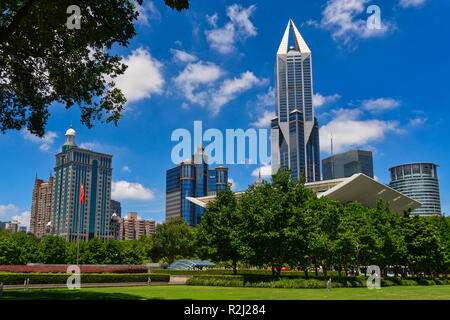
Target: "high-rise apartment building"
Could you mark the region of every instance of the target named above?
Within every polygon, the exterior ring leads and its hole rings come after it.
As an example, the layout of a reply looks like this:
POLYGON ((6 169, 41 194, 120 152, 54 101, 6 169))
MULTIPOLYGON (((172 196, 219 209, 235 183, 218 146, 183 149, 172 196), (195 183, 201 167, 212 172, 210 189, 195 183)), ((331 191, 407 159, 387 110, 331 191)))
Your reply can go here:
POLYGON ((276 115, 271 122, 271 160, 273 173, 277 172, 279 168, 288 168, 292 170, 292 177, 296 179, 304 177, 307 182, 320 181, 320 163, 319 130, 318 120, 314 117, 313 94, 313 89, 311 51, 291 19, 287 26, 276 56, 275 71, 276 115), (289 39, 292 32, 294 42, 293 46, 289 46, 289 39))
POLYGON ((441 214, 441 208, 439 182, 437 172, 437 168, 438 166, 432 163, 412 163, 410 164, 405 164, 390 168, 391 181, 389 186, 399 192, 421 203, 421 207, 412 211, 413 214, 417 214, 423 216, 428 216, 436 214, 441 214))
POLYGON ((52 232, 61 236, 69 241, 80 239, 87 241, 95 237, 105 240, 110 237, 109 229, 111 218, 110 210, 111 196, 112 156, 77 147, 75 140, 77 135, 71 127, 65 134, 66 141, 62 147, 62 151, 56 155, 56 162, 54 170, 54 189, 52 219, 52 232), (82 185, 84 192, 84 202, 81 201, 82 185))
POLYGON ((350 177, 354 174, 358 173, 362 173, 374 179, 373 160, 372 151, 356 150, 352 150, 350 151, 334 155, 322 160, 323 180, 329 180, 350 177))
POLYGON ((205 153, 205 148, 202 146, 198 146, 191 159, 187 159, 166 172, 166 220, 180 216, 184 219, 189 226, 195 226, 201 223, 201 218, 204 212, 204 208, 196 205, 185 198, 187 197, 201 197, 209 195, 215 195, 218 190, 224 190, 228 182, 228 168, 221 166, 211 169, 208 168, 208 157, 205 153))
POLYGON ((111 233, 112 237, 116 240, 136 240, 143 236, 151 236, 155 231, 156 224, 154 220, 150 220, 138 219, 138 216, 136 212, 129 212, 125 218, 121 218, 114 214, 111 219, 111 233))
POLYGON ((32 202, 30 218, 30 232, 34 234, 36 237, 41 238, 46 234, 46 230, 49 223, 51 222, 52 216, 53 190, 54 192, 54 177, 50 175, 48 182, 44 182, 44 181, 36 177, 32 195, 32 202))

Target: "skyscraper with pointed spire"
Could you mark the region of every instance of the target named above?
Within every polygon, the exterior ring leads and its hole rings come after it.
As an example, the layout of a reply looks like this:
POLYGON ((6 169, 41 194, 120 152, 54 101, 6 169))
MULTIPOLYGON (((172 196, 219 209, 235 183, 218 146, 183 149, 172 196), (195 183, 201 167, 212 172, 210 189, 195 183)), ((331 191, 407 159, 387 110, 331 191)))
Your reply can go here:
POLYGON ((272 172, 276 173, 279 168, 288 168, 292 170, 292 177, 296 179, 305 178, 307 182, 320 181, 320 157, 318 120, 314 116, 312 70, 311 51, 291 19, 287 26, 276 56, 275 71, 276 115, 271 122, 271 152, 272 172), (291 34, 293 39, 293 46, 288 45, 291 34))

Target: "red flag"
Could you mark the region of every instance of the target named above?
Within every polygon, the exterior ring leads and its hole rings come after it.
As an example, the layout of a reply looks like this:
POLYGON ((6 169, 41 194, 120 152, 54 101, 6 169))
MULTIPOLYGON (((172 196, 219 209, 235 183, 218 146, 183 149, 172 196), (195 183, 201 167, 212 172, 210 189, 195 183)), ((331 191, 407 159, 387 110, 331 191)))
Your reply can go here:
POLYGON ((85 196, 83 184, 81 183, 80 198, 81 204, 84 204, 85 196))

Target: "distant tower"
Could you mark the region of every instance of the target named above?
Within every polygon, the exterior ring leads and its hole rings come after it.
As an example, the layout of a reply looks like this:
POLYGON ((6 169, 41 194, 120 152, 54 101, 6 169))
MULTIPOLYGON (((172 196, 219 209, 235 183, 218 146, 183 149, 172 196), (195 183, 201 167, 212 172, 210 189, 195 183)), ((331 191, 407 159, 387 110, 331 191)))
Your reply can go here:
POLYGON ((288 168, 292 170, 292 177, 296 179, 303 177, 309 182, 320 181, 320 163, 319 130, 318 120, 314 117, 313 96, 312 71, 311 52, 292 20, 290 20, 285 31, 283 38, 277 53, 275 68, 276 116, 271 123, 271 152, 272 172, 276 173, 279 168, 288 168), (289 37, 293 33, 294 46, 288 47, 289 37))
POLYGON ((166 171, 166 220, 181 216, 189 226, 195 226, 200 224, 204 212, 204 208, 198 206, 186 199, 186 197, 201 197, 205 196, 216 195, 218 190, 224 190, 228 182, 228 167, 219 166, 213 169, 208 169, 208 157, 203 146, 197 146, 191 159, 186 159, 175 167, 166 171))
POLYGON ((53 191, 54 179, 52 175, 50 175, 48 182, 44 182, 44 181, 36 177, 32 195, 32 202, 30 218, 30 232, 34 234, 36 237, 41 238, 47 233, 46 230, 48 225, 52 218, 52 211, 53 191))
POLYGON ((412 214, 417 214, 423 216, 429 216, 441 213, 440 191, 437 170, 438 165, 431 163, 411 163, 397 166, 389 169, 391 177, 390 187, 419 202, 423 205, 419 209, 413 210, 412 214))

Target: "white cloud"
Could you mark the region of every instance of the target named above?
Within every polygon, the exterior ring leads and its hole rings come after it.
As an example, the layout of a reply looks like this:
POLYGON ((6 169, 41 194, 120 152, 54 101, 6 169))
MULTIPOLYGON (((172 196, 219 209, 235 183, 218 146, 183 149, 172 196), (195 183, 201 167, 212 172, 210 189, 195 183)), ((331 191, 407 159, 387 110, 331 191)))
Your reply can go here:
POLYGON ((268 92, 263 94, 258 94, 257 96, 257 100, 256 105, 262 107, 271 107, 275 106, 275 91, 273 87, 269 87, 268 92))
POLYGON ((155 196, 153 191, 144 187, 144 186, 138 183, 129 182, 125 181, 118 181, 116 182, 112 182, 112 191, 111 196, 115 199, 127 199, 150 200, 154 200, 155 196))
POLYGON ((201 105, 205 105, 208 100, 208 96, 207 92, 203 91, 196 93, 194 92, 201 84, 210 85, 213 83, 221 76, 223 72, 220 67, 210 62, 206 62, 200 61, 196 63, 191 63, 187 65, 185 69, 174 79, 175 84, 183 91, 184 95, 189 101, 193 103, 197 103, 201 105))
POLYGON ((186 52, 181 50, 175 49, 170 49, 170 51, 173 55, 176 60, 182 62, 187 63, 197 61, 198 59, 197 57, 186 52))
POLYGON ((16 215, 12 217, 12 220, 17 220, 20 224, 22 226, 26 226, 29 231, 30 225, 30 211, 25 211, 20 214, 21 215, 16 215))
POLYGON ((400 106, 400 102, 394 99, 390 98, 377 98, 379 99, 374 99, 364 100, 362 103, 362 108, 368 111, 373 112, 380 112, 396 108, 400 106))
POLYGON ((402 7, 406 8, 415 7, 419 7, 425 4, 428 0, 400 0, 399 5, 402 7))
POLYGON ((413 127, 418 127, 424 125, 427 121, 428 120, 427 118, 417 117, 418 118, 410 119, 409 121, 409 125, 413 127))
POLYGON ((393 30, 396 26, 391 22, 382 17, 380 29, 369 29, 367 26, 367 20, 369 16, 366 12, 368 4, 371 0, 328 0, 325 8, 322 13, 322 18, 320 22, 310 21, 308 23, 320 28, 331 31, 333 39, 337 42, 347 44, 356 38, 364 39, 382 36, 393 30), (357 17, 361 15, 361 19, 357 17))
POLYGON ((224 80, 220 87, 212 95, 212 101, 210 105, 213 110, 214 114, 218 113, 223 105, 227 104, 231 100, 235 99, 238 94, 248 90, 256 85, 260 85, 264 84, 267 80, 257 78, 252 72, 246 71, 237 78, 229 79, 224 80))
POLYGON ((319 93, 315 93, 317 94, 314 94, 313 99, 314 107, 320 107, 327 104, 332 103, 336 101, 342 97, 338 94, 336 94, 328 96, 323 96, 323 95, 319 93))
POLYGON ((238 184, 234 181, 235 180, 229 177, 228 179, 228 183, 232 184, 231 185, 232 192, 233 190, 234 192, 237 191, 238 187, 238 184))
POLYGON ((78 146, 82 149, 93 150, 98 150, 100 147, 101 146, 97 143, 93 142, 85 142, 83 143, 82 143, 78 146))
POLYGON ((58 135, 57 133, 52 131, 48 131, 44 136, 43 138, 39 138, 38 136, 32 134, 26 129, 22 129, 21 132, 22 137, 27 140, 35 143, 40 144, 40 145, 39 149, 43 151, 47 151, 50 149, 58 135))
POLYGON ((129 102, 137 101, 145 98, 149 98, 152 94, 161 94, 163 91, 164 79, 161 71, 162 69, 162 64, 150 55, 149 51, 142 48, 138 48, 132 52, 132 54, 125 58, 123 61, 128 67, 124 74, 119 76, 114 80, 118 88, 120 88, 129 102))
POLYGON ((0 205, 0 216, 10 216, 18 213, 19 212, 19 208, 16 206, 12 204, 8 204, 6 205, 0 205))
POLYGON ((259 128, 269 127, 272 119, 275 117, 275 112, 266 110, 263 113, 255 122, 249 124, 252 126, 259 128))
POLYGON ((218 14, 216 13, 215 12, 212 16, 206 15, 206 18, 208 22, 212 27, 217 28, 217 26, 218 14))
POLYGON ((223 54, 227 54, 231 52, 235 49, 234 45, 238 40, 243 41, 249 37, 258 35, 256 29, 250 20, 250 17, 256 8, 255 4, 245 9, 237 3, 227 7, 227 16, 229 17, 230 21, 221 28, 217 28, 217 13, 211 17, 207 16, 208 21, 214 28, 205 32, 208 40, 212 48, 223 54))
POLYGON ((131 173, 131 169, 127 166, 123 166, 125 167, 122 167, 122 171, 129 173, 131 173))
POLYGON ((334 111, 335 117, 332 121, 320 128, 320 146, 322 151, 329 152, 331 143, 330 138, 333 137, 334 152, 340 152, 357 145, 364 145, 370 142, 382 140, 387 132, 395 132, 400 133, 401 131, 398 127, 398 123, 393 121, 384 121, 372 119, 370 120, 360 120, 359 118, 363 112, 357 109, 340 109, 334 111))
MULTIPOLYGON (((184 70, 180 72, 178 76, 173 79, 175 85, 179 88, 183 95, 189 102, 197 104, 201 106, 208 106, 212 111, 214 115, 218 114, 221 108, 230 101, 236 98, 238 94, 248 90, 256 85, 261 85, 266 83, 268 79, 262 79, 258 78, 250 71, 243 72, 240 76, 232 79, 226 79, 219 83, 219 80, 225 72, 220 67, 215 64, 210 62, 199 61, 195 63, 189 63, 184 70)), ((186 109, 188 107, 185 103, 181 106, 186 109)))
POLYGON ((139 5, 137 5, 137 10, 139 14, 137 22, 142 24, 145 25, 149 25, 149 21, 152 20, 160 21, 161 19, 161 14, 152 1, 146 1, 143 6, 139 5))
POLYGON ((260 174, 262 178, 271 177, 272 173, 271 165, 269 164, 270 165, 266 165, 259 168, 257 168, 252 172, 252 176, 256 177, 260 176, 258 175, 260 174))

